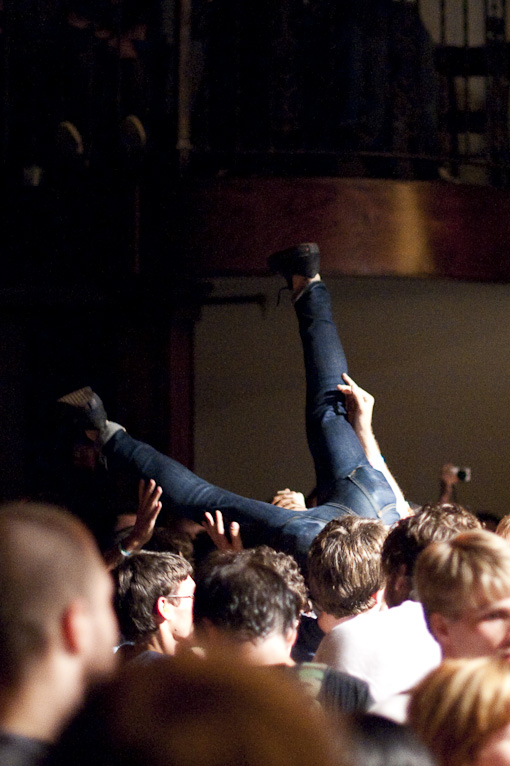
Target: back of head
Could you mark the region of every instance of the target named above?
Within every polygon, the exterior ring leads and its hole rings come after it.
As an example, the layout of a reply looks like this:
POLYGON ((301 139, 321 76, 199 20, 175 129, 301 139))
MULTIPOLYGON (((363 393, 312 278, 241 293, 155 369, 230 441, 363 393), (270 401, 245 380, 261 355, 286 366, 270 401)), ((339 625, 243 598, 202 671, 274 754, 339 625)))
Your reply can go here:
POLYGON ((412 585, 412 577, 418 556, 430 543, 445 541, 464 531, 481 528, 481 524, 473 514, 465 510, 462 506, 452 503, 426 504, 416 515, 402 519, 389 533, 384 543, 382 553, 382 564, 387 580, 387 600, 390 606, 396 606, 407 598, 413 598, 412 585))
POLYGON ((194 620, 198 629, 207 622, 227 634, 234 640, 245 641, 265 638, 274 632, 284 635, 294 628, 299 617, 302 601, 301 596, 289 588, 282 577, 274 568, 256 560, 252 560, 250 556, 217 553, 210 555, 197 574, 194 604, 194 620))
POLYGON ((353 516, 347 516, 330 521, 314 539, 308 553, 308 574, 310 590, 314 601, 321 610, 338 618, 361 613, 372 607, 375 603, 374 594, 384 586, 384 577, 381 564, 381 551, 387 532, 385 526, 380 522, 353 516))
POLYGON ((427 744, 436 757, 440 766, 463 766, 475 762, 477 755, 492 734, 510 724, 510 664, 505 660, 497 658, 446 660, 423 680, 413 690, 409 707, 409 723, 421 740, 427 744))
POLYGON ((410 728, 378 715, 367 713, 360 713, 349 718, 349 731, 352 742, 351 746, 352 754, 351 761, 354 766, 361 764, 365 766, 435 766, 436 762, 428 748, 413 732, 410 728))
POLYGON ((445 541, 464 531, 481 528, 481 524, 474 515, 459 505, 450 503, 424 505, 418 514, 403 519, 391 530, 386 539, 383 547, 382 556, 384 571, 388 574, 396 571, 404 564, 408 575, 412 575, 417 558, 421 551, 431 543, 445 541))
POLYGON ((458 619, 468 610, 478 608, 492 601, 510 597, 510 547, 506 541, 493 533, 482 530, 474 530, 456 536, 449 541, 430 544, 419 556, 415 571, 415 585, 418 597, 422 603, 427 619, 433 612, 452 619, 458 619))
POLYGON ((135 641, 146 638, 157 631, 158 625, 156 618, 155 605, 159 597, 175 594, 181 582, 192 574, 192 567, 187 560, 176 554, 165 552, 140 551, 123 560, 115 571, 116 587, 114 603, 122 635, 127 640, 135 641))
POLYGON ((300 611, 308 611, 310 607, 305 580, 296 560, 294 557, 281 551, 278 551, 266 545, 262 545, 242 551, 240 555, 245 556, 251 560, 264 564, 275 570, 284 580, 290 590, 293 591, 300 600, 300 611))
POLYGON ((43 658, 57 633, 62 615, 71 602, 80 597, 91 600, 99 572, 104 575, 104 567, 91 534, 79 521, 66 512, 54 507, 35 503, 5 505, 0 510, 0 679, 4 685, 9 686, 19 683, 32 670, 34 663, 43 658))
POLYGON ((322 766, 342 766, 342 761, 333 755, 334 738, 318 710, 308 705, 303 691, 289 679, 261 672, 259 668, 240 667, 224 661, 199 661, 188 656, 169 659, 145 667, 125 666, 122 672, 92 700, 64 735, 52 764, 79 766, 92 763, 98 766, 223 766, 313 766, 319 762, 322 766))

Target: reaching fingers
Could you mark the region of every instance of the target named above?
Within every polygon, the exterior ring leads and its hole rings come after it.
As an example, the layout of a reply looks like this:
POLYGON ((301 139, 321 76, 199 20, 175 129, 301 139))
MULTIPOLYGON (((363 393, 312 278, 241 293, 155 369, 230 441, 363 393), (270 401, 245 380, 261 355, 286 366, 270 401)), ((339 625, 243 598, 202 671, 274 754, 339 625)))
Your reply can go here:
POLYGON ((240 533, 240 526, 238 522, 232 522, 230 525, 230 533, 232 549, 237 552, 238 552, 243 550, 243 545, 240 533))
POLYGON ((154 514, 158 514, 162 508, 162 504, 160 500, 163 491, 161 487, 156 485, 155 481, 151 479, 149 482, 140 481, 139 486, 139 503, 138 514, 149 515, 154 514))
POLYGON ((343 385, 341 384, 337 385, 337 389, 347 396, 351 397, 358 402, 368 405, 373 405, 375 403, 375 399, 372 394, 361 388, 347 373, 343 373, 342 376, 347 385, 343 385))
POLYGON ((357 387, 357 385, 353 379, 346 373, 343 373, 342 376, 343 379, 346 383, 348 385, 351 387, 357 387))
POLYGON ((209 528, 213 528, 215 527, 215 523, 211 513, 209 512, 205 512, 204 515, 204 521, 202 522, 202 526, 207 529, 209 528))
POLYGON ((216 523, 216 528, 219 535, 223 536, 225 535, 224 522, 222 512, 218 510, 215 511, 216 523))
POLYGON ((230 550, 239 551, 243 550, 242 540, 240 534, 240 525, 236 522, 232 522, 229 527, 230 535, 230 541, 225 533, 224 520, 221 511, 216 510, 214 516, 209 512, 204 512, 204 520, 202 525, 209 535, 219 550, 227 551, 230 550))
POLYGON ((143 479, 140 479, 138 487, 138 492, 139 506, 143 502, 147 492, 152 492, 154 488, 156 483, 153 479, 147 482, 143 479))

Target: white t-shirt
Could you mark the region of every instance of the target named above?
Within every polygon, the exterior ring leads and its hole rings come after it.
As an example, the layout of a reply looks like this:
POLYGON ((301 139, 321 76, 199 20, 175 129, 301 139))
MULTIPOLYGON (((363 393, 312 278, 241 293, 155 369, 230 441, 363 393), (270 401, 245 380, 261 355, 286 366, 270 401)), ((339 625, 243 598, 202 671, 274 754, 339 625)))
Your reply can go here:
POLYGON ((389 719, 400 724, 406 724, 408 719, 408 708, 411 696, 409 693, 401 692, 374 704, 369 710, 370 712, 389 719))
POLYGON ((440 664, 441 655, 439 646, 429 632, 425 622, 422 606, 418 602, 406 601, 399 606, 381 611, 370 611, 348 620, 333 628, 321 641, 314 660, 348 673, 368 682, 374 701, 383 700, 395 694, 409 690, 429 672, 440 664))

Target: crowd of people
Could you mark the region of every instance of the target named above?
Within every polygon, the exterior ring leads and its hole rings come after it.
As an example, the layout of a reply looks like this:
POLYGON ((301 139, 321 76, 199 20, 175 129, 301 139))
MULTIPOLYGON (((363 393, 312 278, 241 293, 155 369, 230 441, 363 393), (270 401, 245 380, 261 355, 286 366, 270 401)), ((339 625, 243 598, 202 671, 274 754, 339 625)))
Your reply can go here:
MULTIPOLYGON (((64 510, 38 503, 16 503, 0 508, 0 763, 12 766, 80 764, 147 766, 285 766, 332 765, 510 766, 510 515, 491 532, 474 513, 446 499, 418 508, 408 503, 384 461, 370 426, 374 399, 351 379, 320 271, 319 247, 309 242, 271 256, 270 267, 288 279, 303 345, 306 377, 307 436, 317 473, 317 504, 307 508, 303 496, 288 489, 277 492, 272 504, 246 498, 210 484, 108 420, 101 398, 87 387, 61 397, 60 406, 80 435, 85 434, 107 462, 109 472, 128 471, 140 481, 138 513, 124 520, 110 546, 101 551, 87 526, 64 510), (162 508, 175 519, 172 531, 158 526, 162 508)), ((454 483, 448 468, 444 482, 454 483)))

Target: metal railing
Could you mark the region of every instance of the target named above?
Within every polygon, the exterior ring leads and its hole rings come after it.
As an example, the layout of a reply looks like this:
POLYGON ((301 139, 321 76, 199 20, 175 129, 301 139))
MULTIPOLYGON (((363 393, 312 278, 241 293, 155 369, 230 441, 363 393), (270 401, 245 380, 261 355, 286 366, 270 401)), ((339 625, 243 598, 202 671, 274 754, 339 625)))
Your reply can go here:
POLYGON ((214 175, 222 172, 333 175, 369 175, 405 178, 434 178, 439 176, 500 186, 509 186, 509 24, 506 0, 245 0, 198 0, 104 3, 105 13, 97 14, 101 4, 80 2, 78 11, 59 16, 60 3, 48 3, 46 11, 26 17, 15 0, 5 0, 1 37, 3 103, 1 140, 3 163, 37 168, 53 161, 55 152, 68 161, 70 153, 87 165, 107 161, 122 161, 145 149, 184 172, 214 175))

